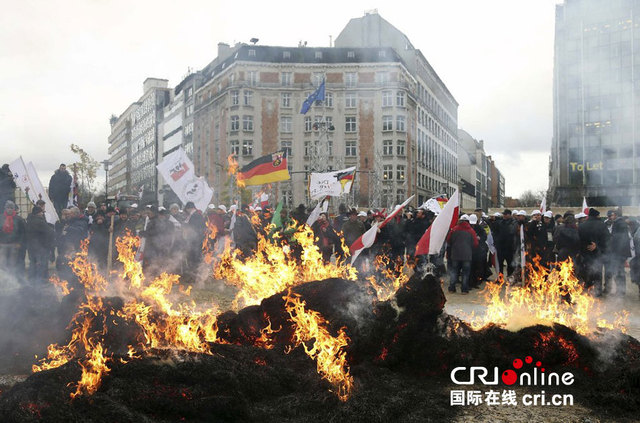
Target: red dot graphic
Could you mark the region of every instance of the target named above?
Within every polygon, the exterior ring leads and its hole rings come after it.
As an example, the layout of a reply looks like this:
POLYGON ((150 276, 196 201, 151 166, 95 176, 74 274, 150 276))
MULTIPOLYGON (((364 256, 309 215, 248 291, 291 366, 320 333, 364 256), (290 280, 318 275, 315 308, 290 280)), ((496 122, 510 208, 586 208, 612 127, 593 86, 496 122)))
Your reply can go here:
POLYGON ((541 366, 541 362, 539 361, 537 361, 536 364, 537 367, 540 367, 541 366))
POLYGON ((527 356, 526 358, 525 356, 525 362, 528 364, 532 363, 533 360, 531 356, 527 356))
POLYGON ((501 378, 503 382, 507 385, 513 385, 517 380, 517 375, 515 371, 511 370, 507 370, 502 373, 501 378))
POLYGON ((541 372, 545 372, 545 368, 541 368, 541 372))
POLYGON ((513 362, 513 367, 516 369, 520 369, 523 365, 523 363, 521 359, 514 359, 513 362))

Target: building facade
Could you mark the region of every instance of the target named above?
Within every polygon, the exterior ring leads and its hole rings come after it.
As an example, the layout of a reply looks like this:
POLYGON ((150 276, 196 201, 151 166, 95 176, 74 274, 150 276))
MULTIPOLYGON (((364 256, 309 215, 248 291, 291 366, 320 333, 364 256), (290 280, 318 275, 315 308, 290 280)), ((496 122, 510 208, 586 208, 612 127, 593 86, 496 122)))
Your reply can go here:
POLYGON ((352 19, 336 40, 335 47, 319 48, 303 47, 278 47, 254 45, 219 46, 218 57, 199 73, 202 83, 195 92, 193 142, 196 172, 206 177, 216 194, 215 201, 226 202, 233 196, 232 182, 227 173, 227 157, 235 154, 241 167, 262 155, 284 150, 288 151, 291 180, 277 184, 271 189, 289 205, 308 203, 306 182, 309 172, 356 166, 358 172, 351 197, 344 201, 353 205, 390 207, 415 193, 417 204, 438 193, 452 194, 457 186, 457 103, 427 61, 402 33, 376 14, 352 19), (326 100, 317 103, 304 115, 299 112, 303 102, 319 85, 324 77, 326 84, 326 100))
POLYGON ((565 0, 556 10, 554 74, 554 131, 550 164, 550 187, 553 204, 580 205, 584 195, 589 205, 637 205, 640 201, 640 184, 638 172, 640 145, 637 134, 640 117, 640 87, 636 82, 640 77, 640 0, 615 0, 606 2, 595 0, 565 0))
POLYGON ((484 141, 474 139, 470 134, 459 128, 458 133, 459 146, 458 153, 458 171, 461 181, 460 185, 464 188, 468 185, 472 187, 473 196, 472 197, 474 204, 462 204, 462 209, 475 209, 479 208, 485 211, 494 206, 493 199, 493 193, 492 170, 493 164, 490 156, 487 156, 484 150, 484 141))

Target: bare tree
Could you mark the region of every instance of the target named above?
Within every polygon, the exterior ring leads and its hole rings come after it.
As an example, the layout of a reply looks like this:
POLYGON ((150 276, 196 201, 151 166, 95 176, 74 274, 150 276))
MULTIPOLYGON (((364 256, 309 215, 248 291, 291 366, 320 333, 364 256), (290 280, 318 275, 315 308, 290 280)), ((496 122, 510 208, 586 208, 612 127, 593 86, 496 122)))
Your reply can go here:
POLYGON ((531 190, 526 190, 520 195, 519 202, 522 207, 534 207, 539 206, 543 198, 546 198, 547 194, 547 190, 539 190, 535 191, 531 190))
POLYGON ((90 199, 94 193, 94 184, 100 164, 83 149, 79 146, 75 144, 71 144, 70 148, 72 152, 79 156, 79 161, 77 161, 71 165, 70 170, 75 173, 74 177, 77 177, 76 183, 78 190, 78 202, 85 205, 90 199))

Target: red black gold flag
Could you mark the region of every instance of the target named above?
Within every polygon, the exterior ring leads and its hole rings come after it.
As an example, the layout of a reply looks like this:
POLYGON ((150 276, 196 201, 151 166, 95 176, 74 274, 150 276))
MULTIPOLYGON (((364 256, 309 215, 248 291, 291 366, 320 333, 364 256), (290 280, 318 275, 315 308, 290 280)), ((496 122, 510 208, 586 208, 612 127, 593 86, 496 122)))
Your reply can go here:
POLYGON ((290 176, 288 170, 287 163, 286 150, 261 157, 244 166, 237 175, 238 184, 251 185, 261 185, 274 182, 289 180, 290 176))

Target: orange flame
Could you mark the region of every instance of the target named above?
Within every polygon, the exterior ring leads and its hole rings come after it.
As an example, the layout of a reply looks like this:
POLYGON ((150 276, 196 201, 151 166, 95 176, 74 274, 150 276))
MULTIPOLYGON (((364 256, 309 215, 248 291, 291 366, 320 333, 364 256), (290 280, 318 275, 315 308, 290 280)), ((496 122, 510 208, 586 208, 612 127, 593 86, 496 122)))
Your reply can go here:
POLYGON ((350 370, 347 362, 345 349, 350 341, 343 328, 339 329, 337 337, 332 337, 327 328, 328 323, 318 312, 306 309, 304 301, 298 296, 290 292, 283 298, 286 302, 285 307, 295 326, 294 338, 295 346, 302 345, 307 355, 316 361, 318 373, 333 386, 338 397, 342 401, 346 401, 350 396, 353 386, 353 378, 350 374, 350 370))
POLYGON ((64 281, 60 280, 57 276, 52 276, 49 278, 49 282, 53 284, 61 295, 64 296, 68 295, 73 289, 68 287, 68 281, 64 281))
POLYGON ((390 258, 385 255, 377 255, 374 261, 374 264, 378 273, 383 277, 377 277, 374 275, 369 276, 367 279, 376 291, 377 297, 379 301, 385 301, 391 299, 400 287, 404 285, 409 279, 411 270, 409 264, 400 262, 393 263, 393 268, 389 267, 390 258))
POLYGON ((203 241, 202 245, 203 257, 204 261, 208 264, 212 264, 214 257, 214 251, 211 251, 211 247, 214 245, 214 241, 217 235, 218 231, 217 227, 208 219, 205 219, 206 229, 206 235, 203 241))
POLYGON ((550 325, 554 323, 559 323, 572 328, 584 336, 600 327, 618 327, 623 329, 624 314, 612 325, 602 318, 597 300, 588 292, 573 273, 573 263, 569 259, 550 270, 540 267, 536 263, 528 265, 529 283, 522 287, 512 286, 500 278, 495 282, 488 282, 483 293, 488 305, 484 316, 472 316, 468 318, 473 329, 480 329, 490 324, 500 325, 510 330, 515 330, 534 324, 550 325))

